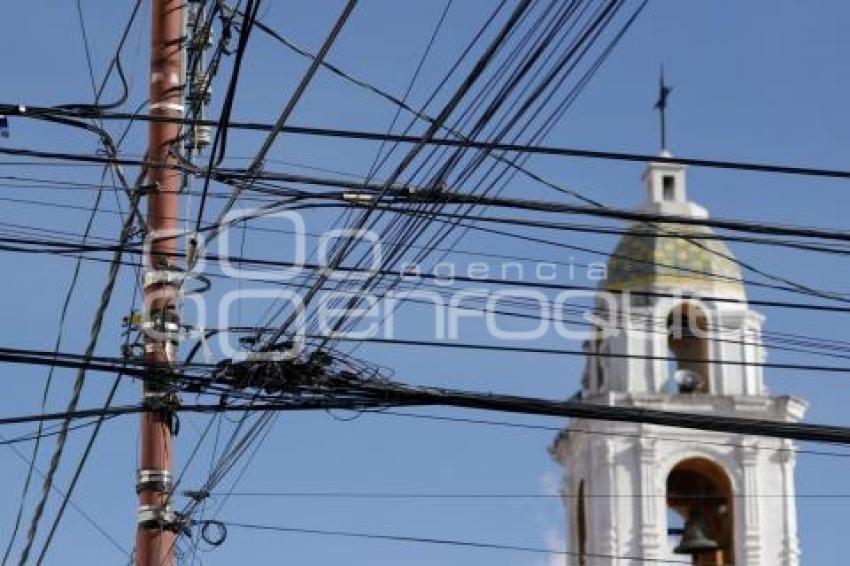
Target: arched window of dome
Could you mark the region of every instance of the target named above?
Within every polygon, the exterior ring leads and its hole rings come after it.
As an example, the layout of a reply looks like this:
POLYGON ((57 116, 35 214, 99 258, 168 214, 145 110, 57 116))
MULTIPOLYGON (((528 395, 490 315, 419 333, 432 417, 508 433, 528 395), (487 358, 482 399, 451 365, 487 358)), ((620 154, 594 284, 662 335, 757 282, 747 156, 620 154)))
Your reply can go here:
POLYGON ((705 458, 696 457, 683 460, 673 467, 666 480, 666 500, 668 511, 668 556, 675 556, 689 550, 694 566, 734 566, 733 521, 733 500, 732 485, 728 475, 719 465, 705 458))
POLYGON ((676 393, 710 393, 709 378, 707 323, 707 318, 703 310, 691 303, 683 303, 672 309, 667 317, 666 324, 669 362, 668 367, 669 377, 673 379, 676 393))

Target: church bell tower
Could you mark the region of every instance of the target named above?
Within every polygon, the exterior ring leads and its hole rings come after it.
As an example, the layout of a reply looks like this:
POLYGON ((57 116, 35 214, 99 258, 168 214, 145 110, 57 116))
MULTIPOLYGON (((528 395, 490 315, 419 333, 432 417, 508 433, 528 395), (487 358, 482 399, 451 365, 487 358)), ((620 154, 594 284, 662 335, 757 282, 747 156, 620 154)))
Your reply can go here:
MULTIPOLYGON (((584 345, 588 355, 582 381, 583 402, 704 414, 731 415, 790 422, 801 420, 807 405, 793 396, 771 396, 763 380, 762 315, 748 307, 740 270, 729 248, 707 227, 680 220, 707 218, 706 209, 687 200, 685 166, 661 161, 649 164, 644 174, 645 212, 678 217, 678 222, 639 222, 630 226, 608 261, 607 278, 600 289, 595 314, 604 322, 584 345)), ((795 566, 799 564, 794 479, 794 443, 777 439, 640 424, 576 419, 557 438, 551 452, 566 469, 561 493, 568 512, 569 563, 578 566, 630 565, 655 560, 675 560, 698 565, 795 566)))

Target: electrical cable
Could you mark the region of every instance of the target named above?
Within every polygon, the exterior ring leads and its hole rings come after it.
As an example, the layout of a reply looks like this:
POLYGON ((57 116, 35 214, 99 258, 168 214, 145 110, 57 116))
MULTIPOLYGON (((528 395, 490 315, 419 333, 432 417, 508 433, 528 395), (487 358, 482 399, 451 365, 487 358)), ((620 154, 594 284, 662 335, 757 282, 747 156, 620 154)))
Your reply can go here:
MULTIPOLYGON (((522 430, 531 430, 560 433, 566 430, 561 426, 551 426, 511 421, 502 421, 498 420, 407 412, 388 409, 363 411, 370 416, 385 416, 424 420, 457 424, 474 424, 522 430)), ((599 430, 570 426, 568 434, 582 434, 634 439, 647 438, 667 442, 694 443, 702 445, 725 447, 738 447, 740 444, 702 439, 695 439, 691 436, 682 435, 678 436, 650 434, 644 432, 636 433, 629 433, 622 431, 599 430)), ((844 452, 817 450, 794 447, 770 447, 756 444, 754 448, 761 451, 778 452, 786 452, 816 456, 843 458, 850 458, 850 452, 844 452)))
MULTIPOLYGON (((68 504, 82 517, 82 519, 99 533, 113 547, 126 557, 130 558, 130 553, 102 526, 87 512, 78 504, 74 500, 70 499, 68 504)), ((16 457, 29 467, 31 460, 13 445, 13 443, 0 434, 0 444, 5 444, 11 449, 16 457)), ((53 483, 50 488, 63 498, 67 495, 67 491, 61 489, 53 483)), ((40 476, 44 477, 43 472, 36 467, 36 471, 40 476)), ((92 423, 86 423, 87 426, 92 423)), ((74 428, 81 428, 79 426, 74 428)))
MULTIPOLYGON (((226 521, 217 521, 224 526, 255 530, 276 532, 366 539, 397 542, 419 544, 427 544, 468 548, 567 556, 579 556, 578 552, 520 545, 512 545, 500 543, 480 542, 452 539, 446 539, 393 535, 365 532, 319 529, 312 529, 284 526, 278 526, 226 521)), ((625 560, 632 562, 662 564, 689 564, 692 562, 675 559, 657 559, 626 555, 615 555, 585 552, 581 555, 591 558, 625 560)), ((202 520, 196 524, 206 525, 202 520)))
MULTIPOLYGON (((563 349, 536 347, 510 346, 502 344, 493 344, 416 340, 396 338, 359 338, 347 336, 334 336, 334 340, 402 346, 433 347, 438 348, 489 351, 512 353, 562 355, 623 359, 633 359, 657 361, 666 361, 670 358, 664 355, 603 353, 599 352, 587 351, 583 349, 563 349)), ((723 360, 700 358, 687 358, 679 361, 694 363, 708 363, 722 365, 769 368, 800 371, 850 373, 850 366, 830 366, 769 362, 753 362, 738 360, 723 360)), ((307 335, 308 338, 325 338, 325 335, 307 335)))
MULTIPOLYGON (((94 105, 77 105, 78 108, 96 109, 101 110, 119 107, 127 98, 128 90, 120 59, 121 51, 132 27, 142 1, 137 0, 125 27, 116 50, 99 89, 95 84, 91 53, 86 33, 81 3, 77 0, 76 7, 94 98, 94 105), (100 105, 100 99, 114 67, 116 69, 123 87, 123 93, 116 102, 100 105)), ((7 561, 18 531, 40 444, 40 436, 37 436, 29 466, 22 491, 21 500, 10 539, 3 556, 3 565, 7 561)), ((77 260, 71 280, 69 285, 61 312, 54 351, 58 352, 62 337, 64 325, 71 297, 76 287, 82 261, 77 260)), ((101 142, 113 158, 116 152, 109 135, 101 128, 92 129, 99 137, 101 142)), ((86 225, 84 238, 90 233, 101 199, 103 186, 101 181, 101 187, 97 194, 94 207, 86 225)), ((52 379, 53 366, 50 367, 42 398, 42 409, 44 408, 52 379)), ((52 473, 49 479, 45 476, 44 498, 47 498, 47 485, 52 482, 52 473)), ((59 438, 63 439, 67 432, 67 427, 60 431, 59 438)), ((126 190, 127 185, 122 175, 119 176, 126 190)), ((68 108, 76 106, 69 104, 68 108)))
MULTIPOLYGON (((748 305, 814 311, 841 313, 850 312, 850 306, 842 306, 816 303, 770 300, 754 298, 745 299, 726 296, 695 293, 684 295, 670 292, 652 291, 637 289, 603 289, 603 291, 616 295, 641 296, 659 298, 682 298, 691 297, 724 304, 748 305)), ((476 277, 454 274, 447 276, 437 273, 431 273, 388 270, 374 270, 378 274, 430 280, 444 284, 464 283, 487 284, 502 286, 519 286, 557 291, 575 291, 599 293, 600 289, 594 286, 536 281, 525 281, 502 278, 476 277)), ((129 255, 139 255, 143 252, 140 248, 113 244, 104 245, 76 244, 60 240, 41 242, 49 246, 41 252, 51 254, 90 252, 123 252, 129 255)), ((248 258, 238 258, 243 264, 270 267, 294 267, 319 272, 327 270, 327 266, 319 264, 248 258)), ((0 249, 19 252, 28 249, 3 245, 11 243, 29 247, 35 243, 32 239, 0 237, 0 249)), ((216 254, 204 254, 204 259, 217 262, 237 259, 233 257, 224 258, 216 254)), ((334 271, 343 273, 363 271, 344 267, 337 267, 334 271)))
MULTIPOLYGON (((37 533, 38 527, 48 499, 51 485, 63 454, 69 421, 64 421, 62 431, 57 438, 56 445, 45 478, 42 494, 34 510, 24 547, 21 553, 20 562, 24 565, 28 558, 37 533)), ((106 311, 109 304, 120 267, 122 251, 120 248, 115 250, 107 278, 101 294, 101 298, 91 325, 89 340, 85 350, 84 357, 89 358, 93 356, 106 311)), ((80 398, 85 378, 85 368, 78 368, 72 394, 67 404, 68 413, 76 408, 80 398)), ((121 241, 128 240, 133 231, 132 227, 134 218, 133 214, 128 214, 121 230, 121 241)), ((135 186, 138 186, 145 173, 143 169, 135 186)), ((132 195, 136 202, 139 197, 137 192, 132 195)))
MULTIPOLYGON (((700 158, 663 156, 647 154, 536 145, 494 143, 477 140, 462 140, 432 136, 423 144, 428 145, 455 147, 469 146, 474 149, 489 149, 493 151, 512 152, 565 157, 666 164, 757 172, 845 179, 850 178, 850 171, 806 166, 790 166, 767 163, 700 158)), ((379 142, 388 141, 410 144, 421 143, 421 136, 390 134, 378 132, 299 126, 283 126, 279 132, 297 135, 353 139, 379 142)), ((126 120, 131 118, 139 121, 184 123, 182 119, 151 115, 136 115, 113 112, 98 113, 97 118, 105 120, 126 120)), ((264 123, 231 121, 227 126, 234 130, 271 131, 273 126, 264 123)), ((17 105, 0 104, 0 111, 8 115, 23 115, 37 107, 23 107, 23 113, 17 105)), ((15 148, 0 148, 0 154, 16 155, 43 156, 38 153, 15 148)), ((87 156, 59 153, 53 158, 88 161, 87 156)), ((197 120, 200 125, 219 126, 215 120, 197 120)), ((73 114, 85 118, 87 113, 80 112, 73 114)), ((55 114, 56 109, 44 109, 55 114)))

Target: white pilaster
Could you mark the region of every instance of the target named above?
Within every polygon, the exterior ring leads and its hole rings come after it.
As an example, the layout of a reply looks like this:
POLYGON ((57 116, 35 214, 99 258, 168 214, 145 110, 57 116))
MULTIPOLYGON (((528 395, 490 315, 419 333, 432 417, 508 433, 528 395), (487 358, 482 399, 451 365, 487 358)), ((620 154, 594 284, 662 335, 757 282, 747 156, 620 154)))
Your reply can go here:
POLYGON ((740 460, 742 468, 743 484, 741 508, 743 509, 743 520, 745 564, 749 566, 760 566, 762 557, 762 542, 760 524, 760 510, 761 500, 760 496, 758 467, 759 461, 759 450, 753 441, 748 439, 742 441, 739 447, 740 460))
POLYGON ((657 448, 657 439, 650 437, 640 438, 639 447, 640 473, 641 539, 643 558, 648 560, 659 559, 661 555, 661 546, 659 516, 659 503, 664 501, 662 495, 656 492, 658 455, 657 448))
POLYGON ((795 499, 794 471, 796 462, 796 446, 792 441, 784 440, 778 454, 781 465, 783 489, 783 503, 785 530, 782 553, 782 563, 786 566, 799 566, 800 552, 797 530, 797 523, 795 499))
MULTIPOLYGON (((603 499, 607 499, 608 503, 607 507, 608 517, 618 517, 618 493, 616 476, 615 448, 613 439, 608 438, 602 441, 602 448, 601 460, 606 471, 607 489, 608 497, 603 499)), ((615 557, 618 555, 618 531, 616 521, 609 520, 606 529, 603 530, 603 553, 612 557, 611 564, 616 565, 621 562, 615 557)))

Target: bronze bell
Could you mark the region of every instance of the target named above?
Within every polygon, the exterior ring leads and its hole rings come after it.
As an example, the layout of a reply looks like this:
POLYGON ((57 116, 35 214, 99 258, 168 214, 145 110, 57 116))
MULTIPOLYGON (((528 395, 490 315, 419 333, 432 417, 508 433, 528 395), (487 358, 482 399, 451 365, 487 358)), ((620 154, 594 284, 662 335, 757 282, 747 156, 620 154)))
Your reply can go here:
POLYGON ((695 555, 713 552, 720 548, 718 542, 710 538, 706 535, 705 528, 699 508, 695 506, 691 509, 683 530, 682 539, 673 552, 677 554, 695 555))

